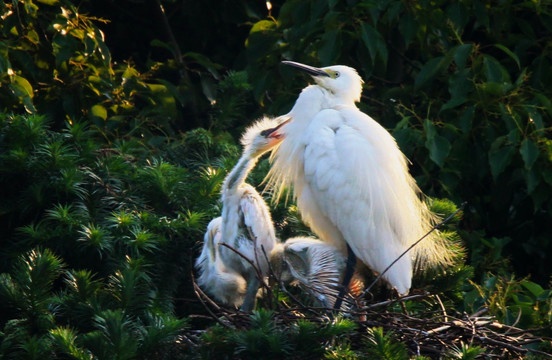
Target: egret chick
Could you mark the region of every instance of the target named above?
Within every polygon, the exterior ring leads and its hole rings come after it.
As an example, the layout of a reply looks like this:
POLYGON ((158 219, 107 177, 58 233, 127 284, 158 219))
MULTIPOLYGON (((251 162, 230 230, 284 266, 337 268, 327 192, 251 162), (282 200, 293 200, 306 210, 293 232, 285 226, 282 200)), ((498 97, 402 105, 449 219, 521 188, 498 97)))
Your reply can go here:
MULTIPOLYGON (((349 248, 357 258, 377 273, 381 273, 411 245, 432 227, 435 217, 428 209, 416 184, 408 169, 407 159, 400 150, 391 134, 373 119, 359 110, 354 103, 360 101, 363 81, 353 68, 340 65, 318 68, 289 61, 282 62, 311 74, 316 84, 303 89, 291 111, 284 116, 289 118, 280 131, 284 139, 272 155, 273 162, 269 175, 269 186, 273 187, 277 196, 287 187, 293 187, 293 194, 303 219, 320 239, 335 246, 343 253, 350 253, 349 248)), ((415 247, 413 253, 402 257, 382 277, 401 294, 407 294, 411 285, 414 258, 423 265, 447 264, 451 259, 451 254, 437 235, 433 234, 415 247)))
POLYGON ((214 224, 207 232, 202 253, 195 263, 200 273, 198 284, 219 301, 237 306, 241 304, 242 311, 250 311, 254 308, 256 296, 260 283, 257 268, 263 277, 267 275, 268 265, 266 258, 271 252, 276 242, 275 232, 269 210, 264 200, 254 187, 245 182, 248 175, 260 157, 282 141, 279 131, 278 120, 265 117, 246 129, 240 141, 243 146, 242 155, 225 180, 221 189, 222 215, 219 221, 213 220, 214 224), (238 253, 220 244, 226 244, 239 252, 238 253))
POLYGON ((243 276, 231 270, 228 270, 222 261, 220 256, 219 247, 222 236, 221 228, 222 224, 222 217, 216 217, 208 225, 207 230, 204 236, 204 241, 202 251, 195 263, 200 275, 197 280, 199 286, 220 302, 237 307, 242 304, 246 293, 247 284, 243 276))
MULTIPOLYGON (((277 277, 285 283, 296 283, 321 305, 327 308, 332 308, 340 294, 340 288, 345 272, 347 259, 336 247, 317 239, 306 237, 294 237, 276 245, 273 250, 270 259, 271 265, 277 277)), ((350 295, 358 295, 362 290, 363 284, 359 276, 356 276, 349 287, 349 291, 345 292, 342 309, 348 308, 354 302, 350 295)))

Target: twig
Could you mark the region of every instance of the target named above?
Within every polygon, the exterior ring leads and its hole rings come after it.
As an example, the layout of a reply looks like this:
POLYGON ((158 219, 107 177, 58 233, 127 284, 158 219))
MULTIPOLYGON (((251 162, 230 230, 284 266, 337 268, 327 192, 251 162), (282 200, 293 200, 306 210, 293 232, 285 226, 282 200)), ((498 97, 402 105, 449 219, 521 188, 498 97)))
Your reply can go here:
POLYGON ((252 266, 256 273, 260 281, 263 282, 263 277, 261 272, 259 268, 254 264, 252 260, 251 260, 246 256, 238 250, 229 245, 225 243, 220 243, 219 246, 223 246, 226 247, 234 252, 244 259, 252 266))
POLYGON ((511 330, 513 328, 518 324, 521 318, 522 312, 521 308, 520 306, 517 317, 513 324, 511 325, 512 327, 508 329, 505 333, 506 334, 508 334, 511 330))
POLYGON ((213 307, 220 309, 216 303, 209 298, 200 288, 195 281, 195 279, 192 279, 193 287, 194 287, 194 291, 199 300, 207 311, 215 321, 227 328, 231 328, 229 325, 220 320, 212 310, 207 305, 203 299, 205 298, 213 307))
POLYGON ((443 320, 446 322, 448 322, 448 318, 445 307, 440 298, 436 293, 433 297, 436 298, 439 305, 443 313, 443 320))
POLYGON ((426 298, 430 297, 430 295, 422 294, 415 294, 417 295, 412 295, 406 296, 391 300, 389 300, 367 306, 360 309, 362 311, 372 310, 376 308, 383 307, 400 302, 419 299, 426 298))
POLYGON ((160 1, 161 0, 156 0, 157 6, 166 32, 174 48, 175 55, 177 63, 181 65, 183 64, 182 54, 173 32, 171 28, 166 14, 163 6, 160 1))
POLYGON ((503 348, 521 353, 526 353, 530 351, 531 352, 542 355, 547 357, 552 358, 552 354, 551 354, 541 351, 533 349, 526 349, 497 340, 492 339, 487 337, 480 337, 479 340, 483 342, 488 342, 497 345, 501 346, 503 348))

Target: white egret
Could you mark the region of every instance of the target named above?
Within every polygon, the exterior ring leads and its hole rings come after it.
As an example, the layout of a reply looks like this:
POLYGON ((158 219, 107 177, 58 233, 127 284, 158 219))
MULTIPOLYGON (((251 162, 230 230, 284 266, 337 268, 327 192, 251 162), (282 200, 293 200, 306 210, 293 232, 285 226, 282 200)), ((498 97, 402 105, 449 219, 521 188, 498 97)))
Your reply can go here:
POLYGON ((248 128, 242 136, 241 142, 244 147, 242 155, 224 182, 221 190, 222 216, 211 221, 206 234, 202 253, 195 263, 199 271, 198 284, 219 301, 237 306, 241 303, 241 310, 251 311, 255 304, 255 299, 260 283, 257 270, 250 264, 254 264, 263 276, 267 276, 268 266, 267 257, 271 252, 276 242, 275 232, 268 207, 263 199, 254 187, 245 182, 249 173, 256 163, 259 157, 275 146, 282 140, 278 131, 278 121, 265 117, 248 128), (220 244, 226 244, 239 252, 238 253, 220 244))
POLYGON ((210 294, 220 302, 238 307, 243 303, 245 297, 247 284, 243 276, 237 273, 231 269, 227 269, 220 257, 219 246, 221 243, 222 233, 221 229, 222 225, 222 217, 216 217, 208 225, 207 230, 204 236, 204 242, 201 254, 196 261, 196 267, 199 271, 199 276, 197 280, 199 286, 210 294))
POLYGON ((323 306, 329 308, 333 307, 339 295, 345 297, 344 308, 350 307, 354 300, 348 294, 357 295, 362 291, 363 284, 360 277, 356 276, 349 286, 349 291, 340 294, 341 284, 345 274, 347 259, 336 247, 317 239, 308 237, 295 237, 274 246, 270 259, 271 265, 275 273, 285 283, 296 283, 323 306))
MULTIPOLYGON (((434 216, 421 198, 422 194, 408 170, 407 159, 400 150, 391 134, 373 119, 359 110, 354 103, 360 101, 363 81, 353 68, 341 65, 317 68, 295 62, 285 61, 283 63, 305 71, 312 76, 316 84, 303 89, 291 111, 286 115, 289 119, 280 129, 284 139, 272 155, 273 164, 269 173, 269 185, 275 188, 277 196, 281 195, 284 187, 292 186, 298 208, 304 220, 319 238, 350 254, 349 247, 357 258, 377 273, 381 273, 413 243, 430 229, 434 220, 434 216)), ((414 257, 422 266, 448 262, 451 255, 434 232, 430 237, 413 249, 413 253, 402 257, 382 277, 401 294, 405 294, 410 290, 414 257)))

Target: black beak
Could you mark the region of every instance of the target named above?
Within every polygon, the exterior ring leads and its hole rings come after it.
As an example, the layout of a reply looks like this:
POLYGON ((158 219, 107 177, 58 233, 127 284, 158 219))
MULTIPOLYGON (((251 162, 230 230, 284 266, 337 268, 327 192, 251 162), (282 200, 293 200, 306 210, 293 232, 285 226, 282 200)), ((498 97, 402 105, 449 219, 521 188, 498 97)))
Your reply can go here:
POLYGON ((311 75, 314 76, 322 76, 329 77, 330 75, 324 71, 318 68, 292 61, 282 61, 283 64, 287 65, 292 66, 306 72, 311 75))
POLYGON ((277 132, 281 127, 290 121, 291 120, 287 120, 276 126, 276 127, 264 130, 260 133, 262 135, 260 136, 268 137, 272 137, 277 138, 281 137, 281 134, 277 132))

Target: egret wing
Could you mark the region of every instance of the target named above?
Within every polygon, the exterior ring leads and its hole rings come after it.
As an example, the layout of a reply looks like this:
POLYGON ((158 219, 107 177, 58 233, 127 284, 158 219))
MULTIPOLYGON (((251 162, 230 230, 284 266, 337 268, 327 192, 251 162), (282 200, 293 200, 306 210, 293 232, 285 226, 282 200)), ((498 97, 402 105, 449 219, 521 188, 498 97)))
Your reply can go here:
POLYGON ((265 274, 267 265, 265 254, 269 256, 273 248, 276 241, 274 228, 269 210, 264 200, 252 186, 246 184, 240 203, 240 211, 243 216, 243 223, 247 232, 247 236, 252 242, 252 249, 251 255, 253 259, 261 265, 261 269, 265 274))
POLYGON ((196 260, 195 264, 198 269, 203 273, 207 268, 210 264, 214 264, 216 260, 217 256, 217 251, 216 247, 221 237, 221 230, 222 218, 218 217, 211 220, 207 227, 207 231, 204 235, 204 240, 202 250, 199 257, 196 260))

